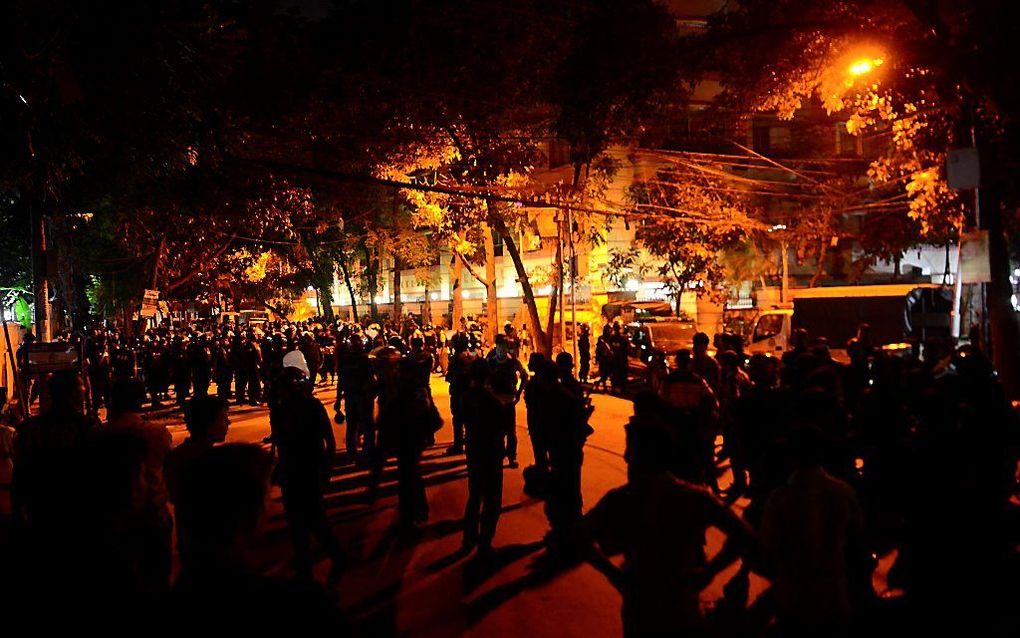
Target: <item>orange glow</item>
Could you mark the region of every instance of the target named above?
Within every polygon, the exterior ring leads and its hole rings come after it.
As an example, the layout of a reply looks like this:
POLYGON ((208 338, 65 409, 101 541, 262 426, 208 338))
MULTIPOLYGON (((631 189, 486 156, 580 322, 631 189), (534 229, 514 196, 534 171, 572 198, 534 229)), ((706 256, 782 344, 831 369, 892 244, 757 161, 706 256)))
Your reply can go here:
POLYGON ((857 77, 868 74, 878 67, 882 65, 884 61, 882 58, 874 58, 872 59, 859 59, 850 64, 848 71, 851 76, 857 77))

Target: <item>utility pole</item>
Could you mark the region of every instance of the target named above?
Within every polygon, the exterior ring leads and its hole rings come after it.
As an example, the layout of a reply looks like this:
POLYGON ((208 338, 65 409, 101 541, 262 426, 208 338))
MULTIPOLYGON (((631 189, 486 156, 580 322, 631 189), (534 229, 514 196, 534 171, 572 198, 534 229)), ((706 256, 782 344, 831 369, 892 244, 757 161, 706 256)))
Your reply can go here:
POLYGON ((571 303, 571 308, 572 356, 576 366, 578 355, 577 347, 578 329, 576 318, 576 290, 577 280, 576 253, 573 232, 573 220, 572 209, 568 208, 567 212, 568 218, 567 227, 570 259, 569 262, 569 268, 571 287, 570 297, 571 303))
POLYGON ((564 288, 564 272, 562 256, 563 254, 563 230, 564 220, 562 211, 557 212, 557 226, 558 232, 557 236, 558 246, 557 252, 560 257, 559 263, 557 264, 558 272, 558 290, 559 322, 560 344, 561 351, 565 350, 566 336, 564 317, 564 305, 565 301, 564 288))
POLYGON ((788 248, 788 242, 784 237, 781 241, 782 261, 782 276, 780 296, 780 301, 785 304, 789 299, 789 271, 788 248))

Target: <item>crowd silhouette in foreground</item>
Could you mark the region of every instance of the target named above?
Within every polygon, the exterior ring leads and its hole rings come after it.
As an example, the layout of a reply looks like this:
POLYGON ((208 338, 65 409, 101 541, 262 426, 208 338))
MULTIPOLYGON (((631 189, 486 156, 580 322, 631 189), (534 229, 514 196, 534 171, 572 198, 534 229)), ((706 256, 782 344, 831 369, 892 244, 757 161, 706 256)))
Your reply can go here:
POLYGON ((861 634, 1018 635, 1017 489, 1018 419, 981 350, 932 340, 914 351, 889 353, 871 345, 866 325, 847 347, 848 364, 834 360, 825 341, 800 332, 782 358, 743 354, 740 339, 696 336, 691 350, 654 354, 638 374, 621 372, 627 333, 611 326, 593 346, 587 329, 581 333, 579 367, 567 352, 550 359, 529 347, 510 324, 487 349, 468 324, 448 333, 428 328, 311 322, 267 325, 259 331, 165 327, 133 342, 110 331, 95 331, 83 344, 85 375, 67 371, 34 380, 40 404, 34 416, 3 425, 0 452, 13 475, 3 507, 0 599, 13 617, 33 626, 162 627, 332 627, 341 634, 351 632, 336 585, 352 565, 324 500, 337 466, 366 473, 365 504, 378 499, 385 465, 396 459, 398 533, 415 535, 429 519, 429 498, 421 460, 444 424, 430 387, 448 382, 454 439, 444 454, 465 459, 467 477, 461 556, 482 562, 495 560, 494 538, 503 510, 503 473, 518 469, 518 431, 527 431, 535 462, 522 470, 526 494, 543 500, 549 526, 541 566, 554 574, 588 561, 621 591, 625 636, 847 636, 861 634), (586 509, 582 499, 585 443, 594 431, 592 389, 608 387, 634 401, 630 422, 596 424, 626 430, 627 481, 586 509), (292 547, 289 577, 266 576, 256 559, 272 486, 278 486, 292 547), (231 403, 267 405, 271 432, 262 445, 227 442, 231 403), (143 413, 172 398, 189 434, 176 448, 164 423, 143 413), (337 402, 325 406, 312 391, 321 383, 336 383, 337 402), (722 578, 723 597, 707 608, 700 593, 722 578), (708 556, 705 535, 714 528, 726 536, 721 550, 708 556), (314 542, 330 561, 316 579, 314 542), (517 404, 524 400, 527 423, 517 424, 517 404), (333 424, 345 430, 339 453, 333 424))

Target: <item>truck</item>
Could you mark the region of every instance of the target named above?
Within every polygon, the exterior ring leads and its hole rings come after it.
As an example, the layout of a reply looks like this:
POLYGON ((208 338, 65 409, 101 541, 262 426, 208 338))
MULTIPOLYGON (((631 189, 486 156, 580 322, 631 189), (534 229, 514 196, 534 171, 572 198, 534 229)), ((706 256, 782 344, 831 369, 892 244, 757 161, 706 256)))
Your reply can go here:
POLYGON ((886 285, 844 286, 791 290, 793 302, 762 310, 756 320, 748 341, 747 353, 780 356, 791 347, 791 336, 800 328, 806 329, 810 338, 826 337, 836 360, 846 360, 846 344, 855 337, 861 324, 869 324, 873 344, 889 350, 907 350, 912 343, 922 343, 930 337, 949 337, 953 297, 951 288, 932 284, 892 284, 886 285))

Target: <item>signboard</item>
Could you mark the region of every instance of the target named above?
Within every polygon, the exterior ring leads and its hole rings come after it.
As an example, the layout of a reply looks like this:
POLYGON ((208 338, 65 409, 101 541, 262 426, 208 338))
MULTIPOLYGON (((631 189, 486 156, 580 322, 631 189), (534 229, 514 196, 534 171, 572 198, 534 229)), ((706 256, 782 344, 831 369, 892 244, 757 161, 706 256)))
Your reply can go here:
POLYGON ((963 148, 949 151, 947 155, 947 183, 950 188, 957 190, 977 189, 980 185, 980 170, 979 155, 976 148, 963 148))
POLYGON ((29 344, 25 345, 27 357, 26 371, 33 374, 72 370, 78 370, 80 366, 77 350, 67 343, 51 342, 29 344))
POLYGON ((986 283, 991 281, 991 276, 989 259, 987 231, 973 231, 963 235, 960 248, 960 262, 961 280, 963 284, 986 283))
POLYGON ((141 317, 154 317, 156 314, 158 309, 159 291, 146 289, 144 293, 140 312, 139 313, 141 317))
POLYGON ((589 284, 577 284, 573 290, 573 297, 576 305, 590 305, 592 301, 592 286, 589 284))

